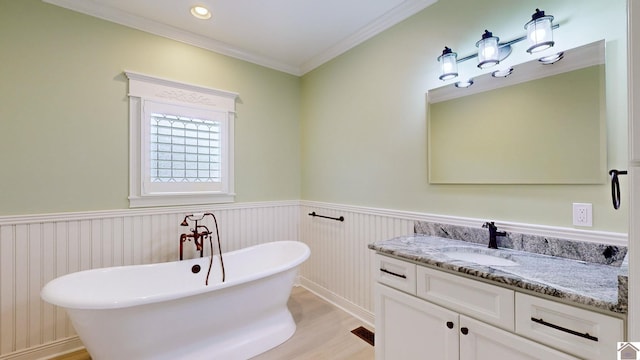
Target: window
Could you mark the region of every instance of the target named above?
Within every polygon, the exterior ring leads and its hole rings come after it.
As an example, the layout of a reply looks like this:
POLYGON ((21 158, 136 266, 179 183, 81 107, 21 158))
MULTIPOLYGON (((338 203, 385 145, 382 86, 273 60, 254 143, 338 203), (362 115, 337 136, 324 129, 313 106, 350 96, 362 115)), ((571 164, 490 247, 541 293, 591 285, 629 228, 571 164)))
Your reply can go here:
POLYGON ((130 122, 130 207, 199 204, 229 202, 234 201, 233 184, 233 125, 235 114, 235 101, 237 94, 214 89, 185 84, 134 73, 126 72, 129 82, 130 122))

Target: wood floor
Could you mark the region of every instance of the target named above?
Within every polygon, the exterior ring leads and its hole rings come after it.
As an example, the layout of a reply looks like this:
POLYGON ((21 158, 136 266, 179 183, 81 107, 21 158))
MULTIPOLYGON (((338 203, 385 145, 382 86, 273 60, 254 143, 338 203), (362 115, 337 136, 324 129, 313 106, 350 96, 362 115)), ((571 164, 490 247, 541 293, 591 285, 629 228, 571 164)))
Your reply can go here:
MULTIPOLYGON (((325 359, 332 360, 363 360, 374 359, 374 347, 351 333, 352 330, 360 326, 366 326, 361 322, 340 309, 328 303, 302 287, 295 287, 287 304, 297 325, 296 333, 286 342, 275 348, 252 359, 255 360, 278 360, 305 359, 321 360, 325 359)), ((87 360, 91 359, 86 351, 82 350, 59 357, 52 360, 87 360)))

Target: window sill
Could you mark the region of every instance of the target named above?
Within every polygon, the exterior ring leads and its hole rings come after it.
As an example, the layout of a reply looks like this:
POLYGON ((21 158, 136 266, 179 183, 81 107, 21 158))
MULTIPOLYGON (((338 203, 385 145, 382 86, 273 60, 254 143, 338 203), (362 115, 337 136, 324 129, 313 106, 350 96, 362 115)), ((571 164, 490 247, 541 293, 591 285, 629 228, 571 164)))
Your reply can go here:
POLYGON ((130 208, 165 206, 198 205, 203 204, 226 203, 231 203, 235 201, 235 194, 177 194, 167 195, 133 196, 129 197, 130 208))

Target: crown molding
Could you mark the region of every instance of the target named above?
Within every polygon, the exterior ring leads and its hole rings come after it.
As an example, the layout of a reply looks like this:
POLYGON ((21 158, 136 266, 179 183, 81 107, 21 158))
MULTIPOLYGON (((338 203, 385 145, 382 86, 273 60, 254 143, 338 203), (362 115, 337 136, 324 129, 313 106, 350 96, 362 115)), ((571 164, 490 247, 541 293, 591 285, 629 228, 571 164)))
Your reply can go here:
POLYGON ((394 25, 413 15, 436 2, 438 0, 407 0, 387 13, 350 36, 314 56, 303 64, 292 64, 256 54, 252 52, 221 41, 216 40, 155 21, 131 14, 124 11, 90 1, 84 0, 41 0, 44 2, 139 30, 215 52, 224 55, 297 76, 301 76, 394 25))
POLYGON ((215 52, 224 55, 297 76, 301 75, 299 67, 262 56, 257 55, 243 49, 236 47, 224 42, 216 40, 187 31, 152 20, 130 14, 121 10, 84 0, 79 1, 75 0, 43 0, 44 2, 125 26, 184 43, 215 52))
POLYGON ((412 0, 406 1, 401 4, 353 34, 318 54, 301 65, 300 68, 303 75, 362 43, 393 26, 423 10, 429 6, 437 2, 439 0, 412 0))

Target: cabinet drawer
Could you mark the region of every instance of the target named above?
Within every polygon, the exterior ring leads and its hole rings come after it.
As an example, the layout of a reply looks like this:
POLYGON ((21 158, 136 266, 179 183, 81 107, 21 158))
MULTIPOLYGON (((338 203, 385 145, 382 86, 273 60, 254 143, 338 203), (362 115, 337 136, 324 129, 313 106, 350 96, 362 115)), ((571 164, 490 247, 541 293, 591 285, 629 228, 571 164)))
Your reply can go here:
POLYGON ((376 281, 413 295, 416 295, 416 265, 411 263, 378 254, 375 255, 375 273, 376 281))
POLYGON ((611 358, 615 353, 617 342, 624 341, 624 322, 620 319, 587 310, 524 294, 516 293, 516 333, 586 359, 602 359, 611 358))
POLYGON ((573 360, 580 360, 578 358, 536 342, 473 319, 464 316, 460 316, 460 355, 459 359, 470 360, 490 359, 503 360, 573 360))
POLYGON ((514 331, 514 291, 470 279, 421 266, 417 266, 417 285, 416 292, 417 296, 455 311, 510 331, 514 331))

